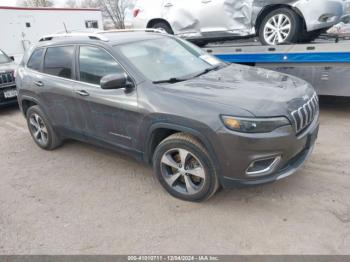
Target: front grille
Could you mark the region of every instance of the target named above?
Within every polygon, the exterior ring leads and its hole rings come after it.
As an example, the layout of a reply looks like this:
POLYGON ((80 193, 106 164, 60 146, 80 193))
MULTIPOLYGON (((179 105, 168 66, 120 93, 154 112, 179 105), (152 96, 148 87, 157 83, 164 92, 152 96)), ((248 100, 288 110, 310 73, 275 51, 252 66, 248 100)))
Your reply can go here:
POLYGON ((14 73, 12 72, 7 72, 5 73, 1 73, 0 76, 0 85, 7 85, 14 84, 15 80, 14 73))
POLYGON ((296 110, 291 113, 292 117, 293 117, 296 133, 298 134, 300 133, 309 126, 318 114, 319 112, 319 106, 318 97, 316 93, 315 93, 310 100, 309 100, 302 106, 296 110))

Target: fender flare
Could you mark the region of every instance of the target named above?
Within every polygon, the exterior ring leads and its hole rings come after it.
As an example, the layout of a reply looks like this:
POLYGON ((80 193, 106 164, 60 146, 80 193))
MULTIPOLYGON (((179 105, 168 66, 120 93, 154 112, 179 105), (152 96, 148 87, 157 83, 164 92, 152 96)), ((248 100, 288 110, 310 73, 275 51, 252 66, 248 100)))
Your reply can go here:
POLYGON ((151 149, 151 143, 150 143, 153 139, 154 130, 162 128, 165 129, 169 129, 189 134, 195 137, 204 145, 213 161, 217 171, 219 177, 220 171, 220 166, 216 156, 214 148, 208 138, 202 134, 202 133, 195 129, 190 127, 183 126, 181 125, 162 122, 158 122, 151 125, 145 137, 144 144, 144 160, 146 163, 150 163, 151 158, 152 160, 151 149))

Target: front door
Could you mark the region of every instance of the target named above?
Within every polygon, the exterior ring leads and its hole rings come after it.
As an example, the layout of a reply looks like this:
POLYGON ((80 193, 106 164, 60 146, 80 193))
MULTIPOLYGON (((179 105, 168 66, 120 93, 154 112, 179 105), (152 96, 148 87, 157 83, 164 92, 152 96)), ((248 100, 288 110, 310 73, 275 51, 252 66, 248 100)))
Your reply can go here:
POLYGON ((85 133, 89 135, 92 139, 96 139, 125 148, 125 149, 134 148, 135 139, 139 130, 137 129, 139 118, 137 100, 137 94, 136 89, 128 90, 124 89, 104 90, 100 88, 100 81, 103 76, 120 72, 126 73, 120 65, 107 51, 100 47, 94 46, 80 46, 77 60, 79 65, 77 70, 79 82, 75 88, 76 97, 79 101, 82 109, 85 113, 86 119, 85 133))

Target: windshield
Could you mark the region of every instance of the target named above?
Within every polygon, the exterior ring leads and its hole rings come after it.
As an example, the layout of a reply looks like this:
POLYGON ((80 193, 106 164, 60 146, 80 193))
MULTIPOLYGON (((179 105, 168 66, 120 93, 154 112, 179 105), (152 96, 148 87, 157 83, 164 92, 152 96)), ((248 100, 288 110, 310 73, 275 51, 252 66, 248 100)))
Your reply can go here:
POLYGON ((10 60, 7 55, 0 50, 0 63, 5 63, 10 62, 10 60))
POLYGON ((157 82, 165 81, 171 79, 184 79, 190 76, 194 76, 202 72, 216 67, 222 63, 222 62, 206 53, 199 48, 182 40, 170 37, 163 37, 157 39, 147 40, 121 45, 116 47, 142 74, 152 81, 157 82))

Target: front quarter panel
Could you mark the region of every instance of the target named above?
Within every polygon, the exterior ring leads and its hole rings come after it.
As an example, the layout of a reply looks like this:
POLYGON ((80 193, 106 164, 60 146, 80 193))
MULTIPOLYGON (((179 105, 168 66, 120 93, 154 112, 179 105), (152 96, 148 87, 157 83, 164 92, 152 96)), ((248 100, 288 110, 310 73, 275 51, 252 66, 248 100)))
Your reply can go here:
POLYGON ((344 11, 344 7, 342 2, 338 0, 327 0, 322 1, 318 0, 301 0, 294 3, 293 6, 302 14, 304 18, 306 23, 307 31, 312 31, 333 26, 339 22, 342 16, 344 11), (326 21, 322 21, 321 17, 327 17, 326 21))

